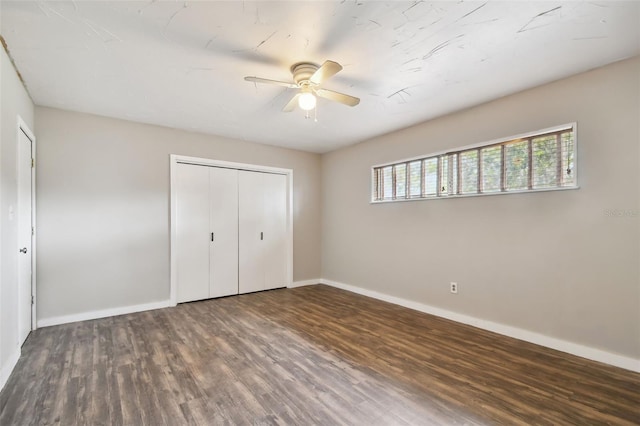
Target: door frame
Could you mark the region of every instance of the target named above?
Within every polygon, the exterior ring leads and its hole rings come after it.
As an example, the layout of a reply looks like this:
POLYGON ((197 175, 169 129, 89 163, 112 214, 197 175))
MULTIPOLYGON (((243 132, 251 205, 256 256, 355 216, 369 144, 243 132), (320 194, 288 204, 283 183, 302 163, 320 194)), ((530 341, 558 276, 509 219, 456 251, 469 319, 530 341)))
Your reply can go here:
POLYGON ((232 169, 285 175, 287 179, 287 279, 286 287, 291 287, 293 280, 293 169, 288 169, 254 164, 233 162, 172 154, 170 154, 170 267, 170 302, 174 307, 177 303, 177 246, 176 248, 177 225, 175 220, 177 212, 177 203, 175 175, 175 169, 177 164, 189 164, 213 167, 227 168, 232 169))
MULTIPOLYGON (((31 156, 33 163, 31 170, 31 224, 32 228, 31 243, 31 293, 32 297, 31 312, 31 331, 37 330, 37 321, 36 308, 37 304, 36 281, 36 236, 37 238, 36 226, 36 139, 35 135, 24 120, 18 114, 17 119, 16 146, 16 176, 19 176, 19 170, 20 164, 18 143, 19 143, 20 132, 23 132, 31 142, 31 156)), ((17 266, 20 259, 16 259, 17 266)), ((20 321, 18 321, 18 327, 20 327, 20 321)), ((18 302, 19 300, 19 291, 18 293, 18 302)))

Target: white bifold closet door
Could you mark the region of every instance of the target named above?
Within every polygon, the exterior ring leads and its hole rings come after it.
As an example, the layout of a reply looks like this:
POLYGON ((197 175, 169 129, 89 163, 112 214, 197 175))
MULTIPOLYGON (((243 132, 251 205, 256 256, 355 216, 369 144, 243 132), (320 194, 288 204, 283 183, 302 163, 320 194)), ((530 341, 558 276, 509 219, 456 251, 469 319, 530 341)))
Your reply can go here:
POLYGON ((210 181, 210 229, 212 233, 210 248, 210 266, 209 297, 220 297, 229 295, 238 294, 238 170, 210 167, 209 177, 210 181))
POLYGON ((285 175, 245 171, 239 171, 239 294, 282 287, 286 287, 287 279, 287 181, 285 175))
POLYGON ((238 170, 183 164, 178 163, 175 170, 176 197, 177 301, 183 302, 230 295, 238 292, 238 170))

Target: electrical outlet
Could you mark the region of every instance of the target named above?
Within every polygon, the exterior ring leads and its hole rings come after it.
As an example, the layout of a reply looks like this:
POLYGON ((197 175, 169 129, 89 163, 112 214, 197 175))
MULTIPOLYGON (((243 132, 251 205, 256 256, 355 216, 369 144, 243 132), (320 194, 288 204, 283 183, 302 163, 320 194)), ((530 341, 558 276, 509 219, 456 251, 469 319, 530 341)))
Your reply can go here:
POLYGON ((458 293, 458 284, 455 282, 450 282, 450 292, 456 294, 458 293))

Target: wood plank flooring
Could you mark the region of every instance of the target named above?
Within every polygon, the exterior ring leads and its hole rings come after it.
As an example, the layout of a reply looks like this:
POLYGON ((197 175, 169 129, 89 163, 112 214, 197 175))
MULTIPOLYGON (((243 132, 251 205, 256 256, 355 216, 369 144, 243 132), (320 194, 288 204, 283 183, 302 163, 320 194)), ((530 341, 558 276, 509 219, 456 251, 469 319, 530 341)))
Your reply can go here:
POLYGON ((319 285, 271 291, 185 304, 172 308, 39 329, 28 338, 17 366, 0 395, 0 425, 275 425, 445 425, 470 424, 549 425, 640 424, 640 374, 593 362, 330 287, 319 285))

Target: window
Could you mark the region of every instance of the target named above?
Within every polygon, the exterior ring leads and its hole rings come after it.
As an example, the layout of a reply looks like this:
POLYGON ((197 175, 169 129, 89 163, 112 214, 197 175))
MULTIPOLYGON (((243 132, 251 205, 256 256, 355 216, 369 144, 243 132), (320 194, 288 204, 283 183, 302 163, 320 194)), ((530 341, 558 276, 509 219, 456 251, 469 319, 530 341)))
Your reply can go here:
POLYGON ((435 154, 420 158, 372 167, 372 202, 401 200, 440 198, 460 196, 560 189, 577 187, 575 159, 576 155, 575 124, 571 124, 501 141, 488 143, 440 154, 435 154))

